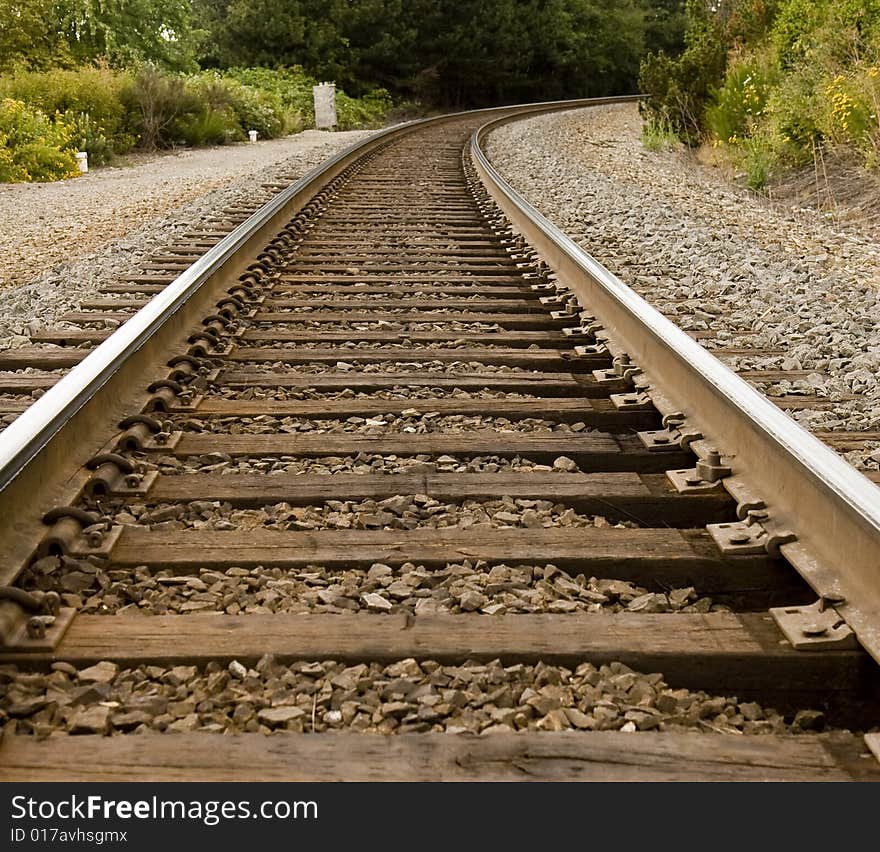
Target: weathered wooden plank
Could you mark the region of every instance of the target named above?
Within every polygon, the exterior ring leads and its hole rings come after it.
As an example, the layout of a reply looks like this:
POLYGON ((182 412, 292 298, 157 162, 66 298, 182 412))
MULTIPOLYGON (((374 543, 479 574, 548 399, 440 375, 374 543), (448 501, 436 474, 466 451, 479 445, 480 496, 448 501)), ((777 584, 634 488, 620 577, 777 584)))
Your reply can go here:
POLYGON ((844 401, 858 399, 858 395, 848 394, 842 394, 835 400, 814 395, 767 396, 767 398, 781 409, 786 410, 825 409, 834 407, 844 401))
POLYGON ((75 329, 52 328, 39 331, 30 336, 33 343, 49 343, 64 346, 73 346, 83 343, 100 343, 112 334, 115 329, 75 329))
POLYGON ((607 398, 610 393, 624 391, 627 386, 623 381, 616 383, 598 383, 590 376, 579 374, 494 372, 484 373, 440 373, 424 371, 380 372, 329 371, 320 373, 309 373, 275 369, 271 371, 242 369, 230 370, 222 369, 215 381, 220 385, 230 387, 312 388, 318 390, 340 390, 349 389, 366 392, 402 386, 413 387, 475 389, 489 388, 497 391, 530 394, 542 397, 563 397, 581 394, 586 397, 607 398))
MULTIPOLYGON (((347 215, 324 215, 321 223, 354 227, 359 230, 365 227, 375 227, 380 223, 384 233, 386 226, 407 226, 411 228, 410 232, 421 233, 426 227, 468 231, 469 233, 490 234, 483 221, 477 217, 467 216, 445 215, 438 213, 415 211, 411 214, 399 214, 383 211, 381 223, 375 217, 365 213, 354 212, 347 215)), ((345 270, 344 265, 335 268, 345 270)))
POLYGON ((632 580, 653 589, 693 586, 702 594, 752 595, 757 590, 780 590, 779 603, 790 603, 783 597, 804 586, 787 562, 765 556, 723 556, 703 530, 647 529, 510 528, 500 529, 420 528, 405 531, 345 530, 298 531, 263 530, 239 531, 193 530, 155 532, 142 527, 126 526, 112 552, 112 561, 120 566, 148 565, 153 571, 167 567, 184 573, 207 567, 269 567, 296 568, 315 563, 333 570, 369 566, 376 562, 398 565, 408 561, 429 566, 482 559, 491 564, 553 564, 570 573, 632 580))
POLYGON ((375 236, 371 239, 369 235, 365 234, 359 238, 343 239, 333 236, 332 232, 323 236, 305 238, 297 247, 297 252, 310 253, 316 250, 326 253, 326 248, 368 250, 375 253, 387 254, 399 251, 400 247, 415 246, 421 250, 436 249, 444 254, 449 248, 459 253, 483 248, 497 250, 503 250, 500 237, 470 238, 463 238, 455 240, 423 234, 408 240, 389 239, 387 243, 389 247, 376 246, 375 236))
POLYGON ((845 450, 862 449, 866 442, 880 442, 880 431, 842 431, 814 431, 813 434, 836 449, 841 450, 845 450))
POLYGON ((582 513, 600 515, 609 519, 634 521, 646 526, 694 527, 733 520, 735 504, 723 489, 709 493, 679 494, 663 475, 642 475, 635 473, 458 473, 437 473, 427 466, 419 471, 396 474, 336 474, 332 475, 248 474, 181 476, 159 476, 147 493, 148 500, 159 502, 222 500, 238 507, 255 507, 285 502, 291 505, 319 505, 329 500, 382 500, 396 495, 425 494, 443 502, 490 501, 505 495, 516 498, 561 503, 582 513))
POLYGON ((68 312, 60 317, 58 321, 76 324, 83 324, 99 322, 110 320, 121 323, 127 321, 134 313, 133 309, 132 311, 121 311, 117 312, 107 311, 86 312, 80 311, 68 312))
POLYGON ((326 456, 355 456, 362 453, 403 456, 428 455, 450 455, 465 459, 475 455, 519 456, 540 462, 551 463, 562 454, 577 462, 582 472, 601 471, 634 471, 656 473, 693 464, 693 456, 686 451, 665 453, 650 452, 638 441, 623 441, 606 433, 502 433, 487 430, 479 433, 408 433, 374 436, 348 433, 320 434, 299 433, 237 434, 184 433, 171 452, 180 458, 219 453, 234 457, 281 456, 315 457, 326 456))
MULTIPOLYGON (((598 665, 619 661, 641 672, 661 672, 670 685, 743 696, 759 695, 777 709, 861 694, 874 665, 864 650, 799 652, 783 641, 773 619, 763 614, 640 614, 636 613, 567 615, 382 615, 356 614, 291 614, 232 616, 217 614, 154 616, 77 616, 54 652, 25 654, 34 666, 54 660, 65 660, 82 667, 107 658, 127 667, 149 662, 162 665, 224 663, 236 659, 249 666, 268 653, 280 661, 321 660, 390 662, 410 657, 458 664, 470 659, 575 666, 585 661, 598 665)), ((22 657, 13 653, 2 655, 3 662, 19 661, 22 657)))
POLYGON ((0 351, 0 369, 7 370, 14 370, 28 368, 45 369, 49 370, 74 367, 89 354, 89 350, 81 349, 46 349, 39 347, 24 347, 0 351))
MULTIPOLYGON (((307 308, 313 311, 332 310, 366 309, 381 310, 406 308, 415 311, 457 310, 494 313, 512 312, 546 314, 551 310, 536 300, 493 298, 456 298, 451 296, 442 300, 422 297, 373 298, 359 301, 355 292, 350 299, 329 299, 317 301, 313 299, 271 296, 263 304, 264 310, 283 310, 297 308, 307 308)), ((106 304, 99 300, 95 300, 100 308, 114 308, 113 304, 106 304)), ((90 306, 83 303, 84 308, 90 306)))
MULTIPOLYGON (((105 294, 129 294, 133 293, 155 295, 162 291, 166 285, 162 284, 132 282, 122 284, 112 284, 101 287, 98 292, 105 294)), ((171 278, 166 282, 169 283, 175 279, 171 278)))
MULTIPOLYGON (((471 249, 424 250, 419 246, 411 243, 405 246, 399 246, 385 251, 357 250, 353 247, 344 252, 345 259, 352 266, 370 265, 378 263, 405 264, 420 264, 428 262, 456 268, 460 265, 482 266, 492 264, 506 265, 509 270, 512 266, 510 256, 501 249, 487 249, 475 252, 471 249)), ((301 251, 297 251, 290 263, 300 266, 307 265, 321 266, 338 264, 341 253, 301 251)))
POLYGON ((763 370, 737 369, 735 370, 742 378, 752 381, 779 381, 788 380, 792 381, 805 378, 816 371, 802 370, 763 370))
POLYGON ((477 347, 438 349, 414 347, 403 350, 354 350, 350 348, 339 347, 316 350, 269 347, 261 348, 240 347, 225 357, 225 361, 262 363, 281 362, 292 364, 317 363, 335 364, 340 361, 373 364, 393 362, 425 362, 432 361, 444 363, 477 362, 488 365, 522 368, 537 371, 588 372, 608 365, 608 357, 599 355, 579 357, 571 350, 548 349, 530 350, 522 348, 493 348, 477 347))
POLYGON ((328 344, 364 341, 372 341, 392 344, 407 341, 426 344, 441 342, 462 341, 468 344, 503 345, 507 347, 552 347, 564 349, 571 345, 571 339, 557 331, 533 331, 503 330, 478 333, 466 332, 371 330, 348 329, 341 331, 292 331, 248 328, 241 335, 242 341, 313 342, 328 344))
POLYGON ((658 428, 659 418, 655 411, 617 411, 608 399, 591 399, 585 398, 553 398, 551 405, 545 400, 469 399, 443 398, 426 400, 422 399, 401 399, 289 400, 234 400, 207 398, 195 412, 198 417, 223 416, 255 417, 264 415, 280 417, 287 416, 317 419, 340 418, 355 416, 374 416, 411 410, 442 415, 473 415, 485 417, 501 417, 513 420, 531 418, 546 419, 552 422, 583 423, 590 427, 616 431, 658 428))
POLYGON ((279 296, 300 296, 305 293, 353 296, 366 294, 373 295, 407 295, 411 296, 433 294, 437 297, 448 296, 452 297, 474 295, 488 298, 537 300, 541 294, 531 290, 525 282, 520 287, 494 285, 454 284, 429 281, 422 283, 414 282, 402 284, 352 281, 347 284, 325 284, 305 282, 278 284, 274 286, 271 293, 273 300, 279 296))
POLYGON ((466 275, 428 273, 416 274, 391 274, 359 270, 358 273, 335 274, 320 272, 302 272, 298 273, 282 272, 277 279, 281 284, 290 283, 299 284, 303 283, 336 284, 351 286, 363 282, 386 284, 409 284, 445 286, 449 284, 480 285, 494 290, 497 287, 516 285, 523 287, 528 286, 527 280, 520 274, 512 274, 507 276, 470 274, 466 275))
POLYGON ((880 781, 880 762, 867 756, 863 738, 848 733, 792 736, 745 736, 692 733, 596 731, 501 734, 484 737, 433 733, 384 736, 349 732, 320 735, 278 733, 274 735, 193 733, 185 736, 156 734, 107 738, 92 736, 45 739, 20 736, 6 737, 0 746, 0 780, 7 782, 158 782, 227 781, 231 782, 538 781, 622 782, 627 781, 756 781, 880 781))
POLYGON ((345 273, 355 275, 374 272, 383 273, 408 272, 413 273, 435 274, 447 272, 458 274, 470 273, 486 275, 503 275, 508 276, 516 274, 519 270, 513 261, 505 261, 494 258, 487 259, 485 263, 457 263, 453 261, 432 263, 423 261, 411 263, 403 259, 399 262, 381 263, 364 262, 358 263, 335 264, 324 261, 309 262, 309 258, 297 259, 283 267, 282 271, 287 273, 304 272, 317 270, 328 273, 345 273))
POLYGON ((92 310, 107 311, 127 310, 131 309, 136 310, 147 304, 149 298, 131 298, 124 298, 90 299, 81 301, 80 305, 82 309, 88 311, 92 310))
POLYGON ((31 374, 8 372, 10 373, 0 373, 0 393, 12 393, 19 394, 30 393, 35 390, 42 390, 49 389, 60 380, 61 375, 31 374))
POLYGON ((168 274, 170 275, 136 275, 128 277, 126 280, 136 283, 145 284, 155 284, 166 285, 174 281, 176 276, 168 274))
MULTIPOLYGON (((403 222, 387 220, 383 217, 382 232, 390 239, 404 240, 421 237, 427 233, 431 238, 466 239, 498 239, 497 235, 488 228, 485 223, 469 223, 460 225, 438 222, 432 223, 428 230, 420 222, 403 222)), ((321 217, 319 226, 308 235, 315 238, 328 234, 335 238, 362 238, 369 235, 375 236, 377 220, 366 218, 359 222, 353 222, 345 217, 334 217, 330 210, 321 217), (324 227, 329 223, 335 224, 332 230, 324 227)))
POLYGON ((26 410, 33 402, 33 399, 22 400, 0 399, 0 414, 19 414, 26 410))
MULTIPOLYGON (((572 319, 553 319, 549 314, 538 314, 516 313, 510 314, 468 311, 464 310, 458 312, 445 310, 442 305, 436 305, 434 311, 412 312, 393 314, 383 310, 370 311, 366 310, 352 311, 314 311, 306 313, 296 313, 288 311, 257 311, 252 318, 255 322, 287 323, 298 322, 375 322, 380 321, 417 323, 453 321, 457 322, 495 324, 511 328, 539 330, 546 328, 561 328, 575 324, 572 319)), ((79 313, 62 317, 66 321, 75 322, 80 320, 65 318, 69 316, 79 317, 79 313)))

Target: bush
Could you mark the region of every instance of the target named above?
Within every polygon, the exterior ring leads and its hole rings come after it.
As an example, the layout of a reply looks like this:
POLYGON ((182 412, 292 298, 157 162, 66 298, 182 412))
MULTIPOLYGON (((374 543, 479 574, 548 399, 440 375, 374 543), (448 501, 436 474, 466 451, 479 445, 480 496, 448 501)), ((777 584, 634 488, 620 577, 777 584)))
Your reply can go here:
POLYGON ((880 0, 788 0, 782 6, 770 32, 770 38, 777 49, 782 67, 793 68, 801 63, 818 61, 822 64, 846 65, 856 58, 861 57, 880 36, 880 0))
MULTIPOLYGON (((283 109, 287 132, 315 126, 313 86, 319 81, 305 73, 300 66, 275 70, 264 68, 241 68, 224 70, 224 79, 233 79, 246 86, 278 99, 283 109)), ((392 105, 391 97, 387 91, 381 88, 373 90, 358 99, 351 98, 341 89, 336 89, 337 128, 344 130, 381 124, 392 105)))
POLYGON ((132 129, 139 138, 139 146, 147 150, 170 147, 178 141, 180 128, 195 120, 202 108, 197 95, 187 88, 183 78, 164 74, 154 67, 145 66, 122 92, 122 100, 130 115, 132 129))
POLYGON ((43 73, 19 71, 0 79, 0 92, 3 96, 19 100, 39 109, 47 115, 62 114, 66 123, 75 127, 75 142, 78 149, 88 152, 90 164, 98 165, 108 162, 114 154, 126 152, 134 146, 135 138, 125 131, 126 116, 120 95, 127 82, 127 76, 106 68, 82 68, 70 70, 58 69, 43 73))
POLYGON ((378 88, 368 92, 359 99, 352 99, 341 90, 337 90, 336 104, 337 112, 337 127, 341 130, 380 126, 392 106, 392 99, 386 89, 378 88))
POLYGON ((870 85, 865 85, 867 75, 863 76, 854 71, 848 74, 837 74, 824 88, 823 109, 818 123, 826 139, 838 144, 848 145, 858 148, 863 148, 877 126, 876 104, 878 100, 877 93, 880 89, 873 91, 870 85))
MULTIPOLYGON (((189 77, 171 74, 146 65, 134 74, 102 68, 58 69, 47 72, 17 71, 0 79, 0 96, 8 99, 32 133, 26 140, 8 119, 0 155, 1 180, 50 179, 76 172, 73 151, 86 150, 91 165, 100 165, 136 146, 149 151, 179 145, 197 146, 227 143, 245 139, 248 130, 255 130, 263 140, 314 126, 312 86, 317 82, 297 67, 276 71, 265 68, 235 69, 225 72, 203 72, 189 77)), ((342 129, 379 125, 392 105, 387 91, 378 88, 359 99, 352 99, 337 89, 338 128, 342 129)))
POLYGON ((4 98, 0 103, 0 178, 3 182, 25 181, 49 181, 75 176, 78 172, 73 137, 76 129, 57 114, 53 122, 45 113, 18 100, 4 98))
POLYGON ((285 123, 289 122, 300 127, 314 127, 314 108, 312 87, 317 83, 316 79, 306 74, 300 66, 295 66, 288 68, 273 69, 263 68, 236 68, 228 69, 223 72, 224 79, 236 81, 252 90, 261 92, 279 103, 284 114, 285 123))
POLYGON ((768 55, 750 56, 731 64, 721 87, 712 90, 712 102, 706 112, 706 123, 708 128, 717 139, 727 142, 753 135, 764 116, 769 96, 779 79, 779 74, 773 57, 768 55))
POLYGON ((284 105, 280 96, 273 92, 246 85, 235 79, 220 76, 217 72, 205 72, 192 79, 201 99, 205 100, 213 109, 231 112, 231 121, 237 125, 238 131, 235 138, 243 138, 247 130, 256 130, 260 138, 267 139, 284 135, 295 122, 288 120, 284 105))

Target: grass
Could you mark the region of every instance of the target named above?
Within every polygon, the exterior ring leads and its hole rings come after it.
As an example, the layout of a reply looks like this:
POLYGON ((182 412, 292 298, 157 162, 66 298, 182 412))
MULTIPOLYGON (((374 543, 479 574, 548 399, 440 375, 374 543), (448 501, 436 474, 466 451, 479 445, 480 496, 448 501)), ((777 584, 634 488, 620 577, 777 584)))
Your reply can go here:
POLYGON ((644 122, 641 135, 642 143, 646 149, 653 152, 677 148, 681 143, 669 122, 662 119, 649 119, 644 122))

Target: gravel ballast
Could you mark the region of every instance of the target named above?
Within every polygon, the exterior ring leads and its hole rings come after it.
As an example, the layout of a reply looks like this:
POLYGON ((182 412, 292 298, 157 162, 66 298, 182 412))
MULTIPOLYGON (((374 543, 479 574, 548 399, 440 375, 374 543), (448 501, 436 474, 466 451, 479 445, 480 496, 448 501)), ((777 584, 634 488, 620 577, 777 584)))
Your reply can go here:
MULTIPOLYGON (((332 155, 370 135, 373 131, 334 132, 312 130, 280 139, 141 157, 137 165, 96 169, 80 177, 54 183, 0 185, 0 341, 0 348, 27 344, 26 335, 53 323, 62 313, 77 308, 80 299, 94 295, 100 286, 140 272, 140 264, 217 215, 226 207, 254 200, 254 184, 293 181, 332 155)), ((263 188, 266 200, 273 190, 263 188)))
POLYGON ((545 613, 585 615, 591 613, 703 613, 729 610, 688 587, 653 592, 629 581, 570 575, 553 565, 508 564, 466 560, 435 569, 408 562, 395 567, 376 562, 368 568, 329 569, 321 565, 307 565, 303 569, 255 568, 202 569, 193 574, 176 575, 166 568, 152 573, 146 565, 129 568, 96 565, 67 557, 46 557, 28 570, 23 582, 25 588, 59 592, 63 603, 86 615, 148 615, 222 613, 229 615, 287 613, 339 613, 358 612, 417 615, 470 612, 486 615, 545 613))
POLYGON ((234 659, 227 666, 213 661, 201 670, 193 666, 121 668, 108 660, 80 670, 64 662, 53 663, 51 674, 20 673, 14 666, 1 666, 0 721, 8 732, 39 735, 212 731, 217 733, 295 731, 305 733, 344 730, 387 734, 428 731, 488 735, 521 731, 600 730, 643 731, 647 730, 755 734, 797 734, 822 728, 826 719, 818 710, 801 710, 791 718, 756 703, 669 687, 660 674, 639 674, 620 662, 597 667, 586 661, 573 670, 545 664, 504 666, 499 660, 445 666, 432 660, 405 659, 385 666, 377 663, 350 665, 330 660, 280 664, 268 655, 251 668, 234 659))
MULTIPOLYGON (((761 358, 762 368, 810 371, 810 376, 780 389, 796 394, 816 392, 832 401, 832 406, 792 412, 791 416, 807 428, 818 430, 878 430, 880 421, 880 245, 858 231, 844 231, 819 214, 777 206, 729 186, 706 169, 696 166, 681 151, 648 152, 640 142, 641 122, 634 104, 625 104, 546 115, 506 125, 492 133, 487 145, 491 161, 521 193, 581 246, 686 330, 714 330, 716 339, 700 340, 710 349, 725 345, 786 349, 783 354, 761 358)), ((880 458, 872 459, 868 450, 849 453, 848 459, 876 469, 880 458)))

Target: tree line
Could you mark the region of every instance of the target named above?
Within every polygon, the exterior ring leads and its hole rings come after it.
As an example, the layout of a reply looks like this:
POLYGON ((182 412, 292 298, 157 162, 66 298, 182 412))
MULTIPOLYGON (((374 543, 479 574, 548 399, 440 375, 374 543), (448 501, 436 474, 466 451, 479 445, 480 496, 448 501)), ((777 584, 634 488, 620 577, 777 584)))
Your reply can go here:
POLYGON ((382 86, 398 98, 414 99, 445 108, 632 92, 636 89, 640 60, 651 50, 677 55, 684 46, 684 0, 0 0, 0 72, 21 66, 38 70, 101 61, 120 67, 146 62, 174 71, 260 66, 273 68, 299 66, 320 79, 333 80, 354 95, 382 86))

